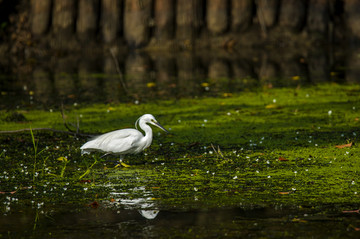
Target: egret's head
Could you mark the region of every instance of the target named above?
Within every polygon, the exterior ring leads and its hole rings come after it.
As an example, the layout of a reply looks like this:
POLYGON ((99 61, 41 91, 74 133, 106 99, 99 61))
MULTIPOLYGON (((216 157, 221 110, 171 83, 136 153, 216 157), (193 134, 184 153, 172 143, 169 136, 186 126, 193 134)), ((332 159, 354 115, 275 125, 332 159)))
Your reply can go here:
POLYGON ((143 120, 146 124, 147 123, 151 124, 163 130, 168 133, 168 132, 164 127, 159 124, 153 115, 149 114, 145 114, 139 118, 139 120, 143 120))

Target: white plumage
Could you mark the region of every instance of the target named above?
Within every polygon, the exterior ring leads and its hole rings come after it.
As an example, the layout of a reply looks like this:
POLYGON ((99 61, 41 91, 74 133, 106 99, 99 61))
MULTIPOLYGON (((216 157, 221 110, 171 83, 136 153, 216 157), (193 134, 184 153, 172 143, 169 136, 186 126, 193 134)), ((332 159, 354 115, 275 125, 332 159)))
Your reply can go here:
POLYGON ((142 151, 151 145, 153 135, 152 130, 148 123, 158 127, 166 132, 168 131, 162 127, 156 120, 154 116, 150 114, 143 114, 135 123, 135 129, 123 129, 110 132, 101 135, 94 138, 86 143, 80 148, 83 155, 94 151, 98 151, 103 152, 107 154, 111 154, 120 155, 120 162, 124 157, 124 155, 129 154, 136 154, 142 151), (140 128, 145 132, 144 136, 137 128, 137 123, 139 123, 140 128))

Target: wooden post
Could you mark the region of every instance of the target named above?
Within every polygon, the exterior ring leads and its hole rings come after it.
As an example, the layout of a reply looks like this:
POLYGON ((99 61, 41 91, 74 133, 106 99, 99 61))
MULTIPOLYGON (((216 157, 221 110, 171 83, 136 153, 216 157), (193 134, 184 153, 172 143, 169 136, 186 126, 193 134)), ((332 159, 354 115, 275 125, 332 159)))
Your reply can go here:
POLYGON ((306 21, 306 3, 302 0, 285 0, 287 1, 282 1, 280 9, 279 24, 282 27, 297 31, 297 30, 301 30, 304 26, 306 21))
POLYGON ((53 32, 57 35, 64 39, 65 39, 73 35, 75 28, 75 2, 72 0, 54 0, 53 15, 52 21, 53 25, 53 32))
POLYGON ((207 10, 206 19, 207 23, 207 27, 211 33, 218 35, 222 34, 223 33, 227 30, 229 21, 228 15, 229 5, 227 0, 207 0, 207 4, 206 6, 207 10))
POLYGON ((201 27, 203 27, 204 23, 203 7, 204 7, 202 0, 178 0, 176 7, 176 25, 177 33, 176 31, 177 38, 183 41, 184 40, 190 41, 190 44, 199 33, 201 27))
POLYGON ((328 0, 309 0, 308 10, 307 27, 307 28, 310 33, 315 33, 319 35, 317 36, 323 37, 327 37, 328 30, 329 16, 328 0))
POLYGON ((84 41, 90 39, 94 37, 97 29, 98 16, 97 11, 99 6, 98 1, 99 0, 79 0, 78 4, 78 12, 77 23, 76 28, 79 39, 84 41))
POLYGON ((253 0, 232 0, 231 5, 231 27, 233 32, 242 32, 248 29, 252 23, 253 16, 253 12, 254 4, 253 0))
POLYGON ((122 17, 122 15, 123 17, 121 5, 122 7, 122 0, 101 0, 101 21, 100 19, 101 25, 101 32, 103 40, 106 43, 112 43, 117 39, 120 34, 123 21, 122 17))
POLYGON ((35 35, 41 35, 45 34, 48 30, 50 22, 51 9, 51 5, 52 1, 50 0, 32 0, 31 3, 31 32, 35 35))
POLYGON ((279 6, 279 0, 257 0, 257 13, 259 21, 262 26, 263 27, 268 28, 274 26, 277 21, 278 12, 279 6))
POLYGON ((346 18, 346 23, 347 29, 348 29, 351 36, 350 37, 351 39, 356 41, 360 41, 360 1, 356 0, 346 0, 345 3, 345 11, 344 15, 346 18))
POLYGON ((163 40, 168 40, 173 39, 174 35, 175 27, 175 1, 169 0, 155 0, 154 12, 155 20, 155 35, 157 39, 158 40, 162 41, 163 40))
POLYGON ((140 47, 145 46, 149 42, 150 36, 150 26, 153 20, 151 18, 152 0, 125 0, 124 23, 124 35, 127 42, 130 47, 140 47))

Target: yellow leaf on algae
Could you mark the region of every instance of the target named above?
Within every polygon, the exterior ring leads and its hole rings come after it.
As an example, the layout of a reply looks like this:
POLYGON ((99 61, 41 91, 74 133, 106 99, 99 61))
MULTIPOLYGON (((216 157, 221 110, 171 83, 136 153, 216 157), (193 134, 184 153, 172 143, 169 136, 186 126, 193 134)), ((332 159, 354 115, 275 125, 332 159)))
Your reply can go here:
POLYGON ((307 223, 307 221, 302 219, 297 218, 293 218, 295 219, 292 219, 292 222, 307 223))
POLYGON ((291 193, 289 192, 278 192, 278 194, 283 195, 287 195, 291 193))
POLYGON ((265 108, 268 109, 274 109, 278 108, 278 105, 276 104, 268 104, 270 105, 266 105, 265 108))
POLYGON ((157 86, 155 85, 157 84, 153 82, 149 82, 148 84, 147 82, 147 87, 150 88, 157 86))
POLYGON ((66 162, 69 160, 65 157, 60 157, 58 158, 57 159, 57 160, 62 162, 66 162))
POLYGON ((223 93, 223 97, 232 97, 232 93, 223 93))

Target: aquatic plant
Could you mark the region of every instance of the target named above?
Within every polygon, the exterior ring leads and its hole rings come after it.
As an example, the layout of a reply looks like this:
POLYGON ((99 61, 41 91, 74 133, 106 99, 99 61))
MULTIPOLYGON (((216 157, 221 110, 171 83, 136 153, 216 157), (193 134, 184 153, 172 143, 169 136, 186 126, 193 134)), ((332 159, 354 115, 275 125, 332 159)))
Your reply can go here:
MULTIPOLYGON (((30 206, 33 210, 38 210, 39 216, 36 227, 43 218, 61 211, 84 210, 91 208, 109 208, 119 210, 126 208, 141 209, 146 205, 148 210, 180 210, 222 208, 240 208, 247 211, 256 208, 288 208, 299 211, 303 214, 347 211, 357 209, 360 190, 358 175, 360 171, 359 157, 360 149, 357 144, 359 132, 360 86, 331 85, 297 89, 270 89, 257 92, 246 92, 213 98, 186 99, 137 104, 83 105, 67 108, 69 118, 79 118, 80 129, 87 134, 103 133, 120 128, 132 127, 140 112, 152 112, 171 133, 166 135, 155 129, 153 144, 143 154, 127 157, 124 161, 132 166, 128 168, 113 168, 117 159, 111 157, 100 159, 101 154, 81 156, 79 148, 88 139, 83 136, 47 131, 34 131, 0 135, 0 145, 3 150, 0 154, 1 165, 0 169, 1 191, 5 196, 0 198, 2 204, 1 213, 6 215, 30 206)), ((50 127, 60 130, 64 128, 60 115, 53 112, 35 110, 24 113, 33 127, 50 127)), ((28 127, 28 123, 2 122, 0 129, 18 129, 28 127)))
MULTIPOLYGON (((33 183, 34 183, 36 175, 36 171, 37 161, 38 156, 46 149, 44 149, 38 152, 38 141, 36 140, 35 139, 33 132, 31 127, 30 126, 30 131, 32 143, 33 145, 34 154, 33 158, 34 156, 33 169, 33 183)), ((45 158, 44 161, 45 162, 47 158, 45 158)))

